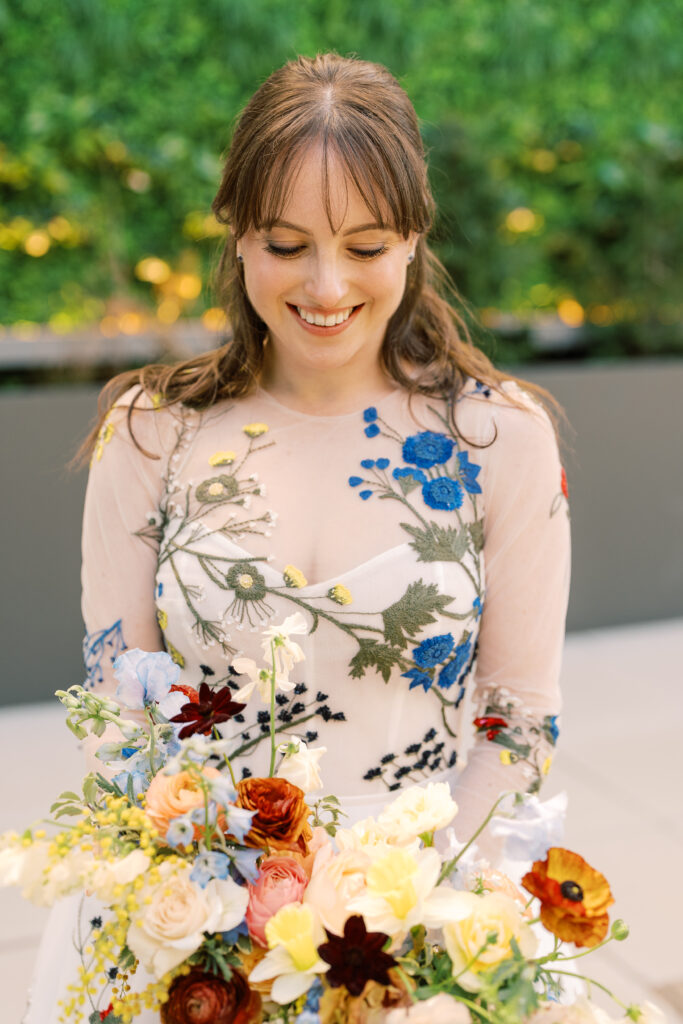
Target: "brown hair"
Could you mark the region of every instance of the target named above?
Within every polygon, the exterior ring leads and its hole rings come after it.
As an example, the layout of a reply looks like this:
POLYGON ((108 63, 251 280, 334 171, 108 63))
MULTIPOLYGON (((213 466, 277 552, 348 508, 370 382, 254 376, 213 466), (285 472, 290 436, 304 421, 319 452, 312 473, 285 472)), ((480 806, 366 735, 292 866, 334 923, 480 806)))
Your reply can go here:
MULTIPOLYGON (((339 160, 379 224, 390 218, 392 228, 405 237, 415 231, 419 238, 400 305, 388 323, 381 351, 382 368, 409 393, 450 395, 454 399, 469 376, 499 391, 503 381, 518 379, 499 371, 472 341, 462 312, 466 308, 426 239, 435 212, 417 117, 409 98, 395 78, 381 65, 325 52, 313 58, 300 57, 272 73, 252 97, 239 118, 225 162, 221 183, 211 207, 218 221, 229 226, 214 283, 231 325, 232 337, 226 344, 201 356, 172 365, 153 364, 117 375, 101 390, 97 421, 78 455, 90 454, 107 411, 133 384, 141 387, 128 412, 128 425, 136 399, 143 393, 160 395, 162 403, 204 408, 224 398, 245 396, 256 386, 263 363, 263 343, 268 329, 253 308, 246 293, 242 268, 236 257, 236 242, 248 229, 267 227, 277 220, 286 201, 290 182, 304 156, 315 143, 322 146, 324 187, 330 158, 339 160)), ((516 381, 546 407, 555 423, 556 401, 543 389, 526 382, 516 381)), ((329 192, 325 189, 327 212, 331 220, 329 192)))

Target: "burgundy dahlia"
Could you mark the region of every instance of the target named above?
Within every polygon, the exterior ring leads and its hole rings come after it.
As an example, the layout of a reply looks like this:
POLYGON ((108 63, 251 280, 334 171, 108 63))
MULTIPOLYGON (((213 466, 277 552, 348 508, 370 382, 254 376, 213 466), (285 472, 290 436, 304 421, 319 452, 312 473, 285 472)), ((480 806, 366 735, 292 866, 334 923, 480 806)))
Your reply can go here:
POLYGON ((335 935, 325 929, 328 941, 318 946, 318 952, 322 960, 331 965, 330 969, 325 976, 326 982, 333 988, 344 986, 352 996, 360 996, 367 982, 371 979, 381 985, 390 986, 391 982, 388 972, 392 967, 398 967, 397 961, 382 949, 390 936, 380 932, 367 932, 363 918, 359 915, 353 915, 345 921, 343 937, 335 935))
POLYGON ((210 734, 214 726, 227 721, 235 715, 240 713, 247 705, 232 700, 232 691, 227 686, 215 691, 206 683, 202 682, 199 687, 197 700, 190 699, 189 703, 185 704, 177 715, 169 720, 175 723, 185 723, 179 734, 179 739, 185 739, 196 733, 210 734))

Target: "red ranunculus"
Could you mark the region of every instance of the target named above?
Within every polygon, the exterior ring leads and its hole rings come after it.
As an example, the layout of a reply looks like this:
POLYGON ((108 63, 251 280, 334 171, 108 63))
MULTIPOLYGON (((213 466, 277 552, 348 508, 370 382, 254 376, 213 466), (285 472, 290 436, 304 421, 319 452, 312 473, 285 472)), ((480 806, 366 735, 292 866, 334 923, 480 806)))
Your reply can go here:
POLYGON ((245 976, 233 968, 230 981, 206 972, 194 967, 189 974, 177 976, 170 987, 168 1001, 161 1005, 161 1024, 259 1024, 262 1018, 260 994, 250 989, 245 976))
POLYGON ((260 848, 267 847, 273 851, 293 850, 304 855, 308 854, 308 843, 313 836, 308 820, 310 810, 305 801, 305 795, 300 788, 281 778, 257 778, 242 779, 237 786, 238 797, 237 805, 248 810, 257 811, 251 822, 251 827, 244 840, 246 846, 260 848))

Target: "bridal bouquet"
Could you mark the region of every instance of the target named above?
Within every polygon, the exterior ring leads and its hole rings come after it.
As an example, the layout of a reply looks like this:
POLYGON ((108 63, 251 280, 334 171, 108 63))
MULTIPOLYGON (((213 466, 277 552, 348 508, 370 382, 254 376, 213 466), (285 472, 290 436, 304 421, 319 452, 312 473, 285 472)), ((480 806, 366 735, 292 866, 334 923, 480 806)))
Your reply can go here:
MULTIPOLYGON (((97 752, 104 770, 85 777, 82 795, 64 792, 51 809, 58 831, 49 837, 41 827, 0 838, 0 883, 19 885, 27 898, 46 905, 69 893, 82 893, 93 913, 79 941, 80 971, 60 1005, 62 1021, 124 1024, 145 1010, 157 1011, 163 1024, 425 1024, 603 1022, 612 1019, 588 1000, 560 1005, 567 942, 586 948, 627 937, 623 922, 609 924, 608 909, 613 902, 607 880, 575 853, 553 846, 523 876, 521 889, 499 871, 473 859, 476 838, 493 816, 500 835, 515 832, 514 814, 539 808, 536 798, 502 797, 470 841, 434 844, 435 833, 448 827, 458 811, 445 782, 404 789, 379 815, 345 829, 339 803, 332 795, 315 800, 309 795, 323 788, 317 764, 325 749, 310 749, 295 736, 277 743, 274 708, 276 690, 290 688, 289 671, 304 655, 292 637, 306 627, 296 614, 263 634, 264 665, 237 658, 233 668, 249 682, 213 689, 203 682, 198 691, 177 683, 178 668, 167 654, 128 650, 114 664, 119 687, 114 701, 75 686, 57 693, 68 712, 67 724, 80 739, 90 732, 104 739, 97 752), (241 711, 254 692, 271 706, 269 775, 235 779, 220 727, 241 711), (126 709, 138 711, 137 721, 125 717, 126 709)), ((626 1019, 652 1024, 663 1019, 655 1007, 623 1007, 626 1019)))

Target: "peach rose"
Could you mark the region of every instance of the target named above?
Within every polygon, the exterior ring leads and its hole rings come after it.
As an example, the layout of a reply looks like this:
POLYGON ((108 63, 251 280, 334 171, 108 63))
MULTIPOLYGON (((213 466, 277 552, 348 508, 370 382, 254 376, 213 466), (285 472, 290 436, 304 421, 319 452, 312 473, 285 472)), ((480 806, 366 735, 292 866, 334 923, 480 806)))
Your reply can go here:
POLYGON ((258 848, 267 847, 274 851, 294 850, 304 855, 308 854, 308 842, 313 837, 308 821, 310 809, 305 802, 303 791, 286 780, 276 777, 272 778, 247 778, 240 781, 237 786, 238 797, 236 805, 256 812, 244 841, 245 845, 258 848))
POLYGON ((308 876, 301 864, 291 857, 276 855, 264 858, 259 867, 259 876, 256 884, 248 884, 249 900, 245 918, 251 938, 264 947, 268 946, 265 931, 266 922, 283 906, 289 903, 300 902, 308 882, 308 876))
POLYGON ((423 1001, 418 1002, 407 1008, 400 1008, 391 1010, 386 1019, 386 1024, 471 1024, 472 1019, 466 1007, 444 992, 423 1001))
MULTIPOLYGON (((204 805, 204 792, 190 772, 182 771, 172 775, 164 774, 163 770, 154 775, 146 794, 145 812, 162 835, 165 836, 172 820, 204 805)), ((203 773, 206 778, 220 778, 220 772, 216 769, 208 766, 203 769, 203 773)))
POLYGON ((310 882, 304 896, 304 903, 309 904, 317 911, 325 928, 338 935, 343 935, 345 921, 350 913, 348 907, 349 901, 364 893, 366 881, 366 874, 372 862, 370 856, 361 850, 346 849, 336 854, 330 845, 321 849, 316 856, 310 882))

